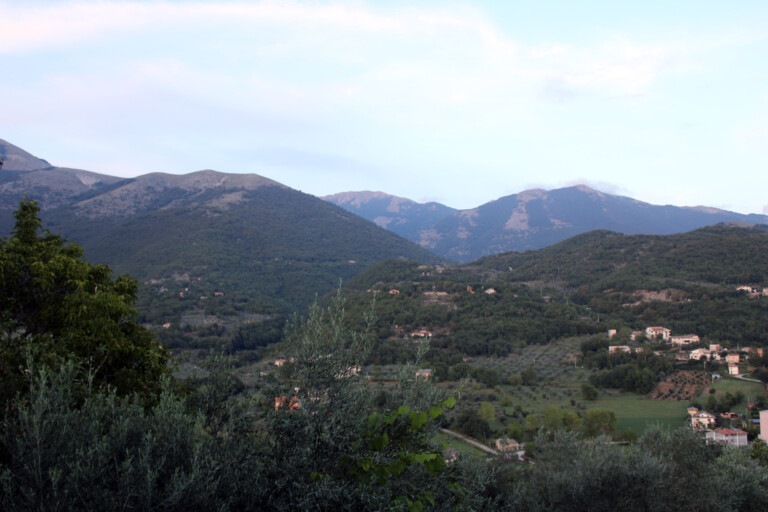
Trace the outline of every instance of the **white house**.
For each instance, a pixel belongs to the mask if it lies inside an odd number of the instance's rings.
[[[661,339],[664,341],[669,341],[671,333],[670,329],[665,328],[660,326],[655,326],[651,327],[647,327],[645,331],[646,336],[650,339]]]
[[[759,412],[760,426],[760,433],[758,437],[765,442],[768,443],[768,410],[763,410]]]
[[[691,351],[689,357],[691,360],[695,360],[699,361],[703,358],[705,360],[709,360],[711,355],[710,351],[706,349],[701,348],[697,349]]]
[[[691,415],[691,424],[694,429],[707,429],[714,425],[716,421],[716,416],[712,414],[705,411],[700,411]]]
[[[738,429],[718,429],[706,432],[706,443],[721,443],[733,446],[747,446],[748,443],[747,438],[747,434],[745,431]]]
[[[699,343],[700,339],[698,335],[692,334],[686,334],[688,335],[675,336],[671,336],[669,340],[671,344],[675,344],[680,346],[685,345],[689,345],[695,343]]]
[[[612,353],[623,352],[631,353],[631,349],[630,347],[625,345],[620,345],[622,346],[609,346],[609,353],[614,354]]]

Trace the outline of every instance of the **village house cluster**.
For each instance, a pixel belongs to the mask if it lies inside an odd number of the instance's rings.
[[[675,360],[680,361],[705,361],[723,363],[728,364],[728,374],[733,375],[740,375],[739,365],[744,362],[742,354],[754,354],[763,357],[763,348],[754,349],[747,347],[742,347],[737,351],[731,351],[719,344],[709,344],[709,348],[698,348],[688,351],[683,350],[692,345],[702,343],[701,339],[697,334],[673,335],[671,330],[662,326],[651,326],[642,331],[633,331],[630,335],[630,341],[635,341],[644,336],[648,339],[659,342],[664,342],[671,347],[681,350],[675,354]],[[631,347],[627,345],[613,345],[608,347],[611,354],[621,352],[632,353],[640,353],[644,351],[644,347]],[[609,339],[617,335],[617,329],[612,329],[607,332]],[[654,352],[659,356],[659,352]]]
[[[768,296],[768,288],[762,288],[750,285],[740,285],[735,288],[739,291],[742,291],[749,294],[750,298],[758,298],[762,296]]]

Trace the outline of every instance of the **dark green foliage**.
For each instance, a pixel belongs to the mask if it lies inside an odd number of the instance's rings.
[[[592,401],[596,399],[598,395],[598,391],[593,385],[584,382],[581,386],[581,390],[582,396],[584,400]]]
[[[471,437],[481,440],[485,440],[491,433],[490,427],[488,423],[485,419],[481,418],[477,410],[473,408],[466,408],[461,410],[457,416],[452,426],[453,429]]]
[[[260,411],[251,397],[242,396],[243,386],[220,361],[211,363],[211,373],[186,400],[173,393],[168,379],[164,380],[158,403],[147,408],[134,395],[121,399],[111,392],[88,387],[86,396],[76,396],[75,368],[70,361],[53,373],[44,368],[25,374],[28,401],[16,400],[0,430],[0,509],[10,510],[420,510],[424,507],[437,510],[485,508],[492,500],[482,494],[489,473],[483,467],[467,467],[461,460],[447,467],[440,447],[431,442],[438,422],[453,405],[454,398],[438,399],[431,385],[414,379],[411,366],[395,387],[376,390],[348,370],[364,360],[370,340],[343,327],[344,309],[339,301],[329,310],[313,307],[308,319],[295,325],[285,349],[296,356],[276,384],[262,389],[268,398]],[[272,396],[288,398],[274,407]]]
[[[638,283],[662,279],[684,281],[735,284],[768,282],[768,237],[764,231],[756,229],[716,226],[674,235],[624,235],[608,231],[595,231],[578,236],[544,249],[522,253],[509,253],[486,257],[464,266],[468,269],[505,271],[510,269],[504,280],[562,280],[575,287],[583,285],[632,291]]]
[[[64,360],[74,360],[78,369],[91,371],[95,384],[114,386],[120,394],[139,392],[148,396],[158,391],[160,377],[167,372],[167,364],[170,354],[153,340],[152,334],[136,322],[136,311],[133,306],[137,291],[137,282],[126,275],[114,278],[108,266],[90,264],[83,259],[83,249],[41,229],[37,204],[32,201],[23,201],[15,214],[16,224],[11,237],[0,242],[0,374],[4,383],[0,392],[5,400],[18,391],[29,353],[35,361],[56,364]]]
[[[536,372],[533,366],[529,366],[529,367],[522,371],[521,374],[522,384],[528,386],[534,386],[538,379]]]
[[[327,293],[336,287],[340,278],[349,279],[370,266],[387,258],[407,257],[434,263],[442,260],[416,245],[315,197],[281,186],[267,185],[247,190],[223,184],[200,192],[174,188],[152,190],[147,194],[156,204],[140,204],[137,211],[126,218],[112,217],[100,218],[98,222],[89,221],[67,207],[46,216],[49,225],[82,243],[91,257],[106,262],[118,271],[131,273],[143,282],[149,279],[169,279],[174,274],[188,273],[194,281],[208,288],[207,296],[215,290],[266,302],[288,312],[308,306],[317,294]],[[242,199],[232,204],[216,203],[225,195],[240,195]]]
[[[672,363],[666,358],[652,354],[648,349],[640,353],[617,352],[612,354],[608,353],[608,340],[595,337],[584,341],[581,345],[583,366],[600,371],[590,375],[589,380],[592,385],[602,388],[612,388],[644,394],[650,392],[656,383],[664,379],[673,369]]]
[[[535,441],[535,465],[528,471],[499,471],[500,480],[497,484],[507,501],[517,510],[534,511],[591,511],[636,510],[671,511],[684,510],[741,511],[764,510],[768,505],[768,474],[758,461],[750,458],[747,452],[705,445],[698,433],[685,429],[668,432],[652,428],[634,445],[624,448],[609,445],[606,438],[585,440],[576,433],[562,431],[540,436]]]

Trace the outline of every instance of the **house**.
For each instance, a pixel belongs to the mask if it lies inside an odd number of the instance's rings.
[[[432,376],[432,370],[430,369],[418,369],[415,374],[417,379],[419,378],[423,378],[425,380],[429,380]]]
[[[631,349],[630,347],[625,345],[620,345],[622,346],[609,346],[609,353],[614,354],[612,353],[623,352],[631,353]]]
[[[400,293],[399,290],[395,289],[390,289],[389,292],[390,295],[396,295]]]
[[[655,326],[651,327],[647,327],[645,331],[646,336],[650,339],[660,339],[664,341],[669,341],[671,333],[670,329],[665,328],[660,326]]]
[[[716,416],[712,414],[705,411],[701,411],[695,413],[690,416],[692,428],[697,429],[705,429],[709,428],[715,424],[716,420]]]
[[[171,323],[169,322],[165,323],[161,326],[165,329],[167,329],[171,327]]]
[[[734,364],[738,364],[740,361],[740,355],[737,353],[731,353],[726,355],[726,361],[729,365],[733,363]]]
[[[699,361],[703,359],[705,360],[709,360],[711,356],[711,352],[706,349],[700,348],[694,350],[690,352],[689,357],[690,360],[694,360]]]
[[[222,292],[217,291],[213,293],[215,297],[224,296],[224,293]]]
[[[747,434],[745,431],[738,429],[718,429],[706,432],[706,441],[708,444],[715,443],[720,443],[733,446],[747,446],[748,443],[747,438]]]
[[[717,344],[710,344],[709,346],[709,350],[712,352],[721,352],[723,351],[723,347],[721,345]]]
[[[738,292],[739,291],[743,291],[749,293],[753,293],[753,287],[748,285],[741,285],[737,287]]]
[[[639,337],[645,334],[644,333],[643,331],[632,331],[630,335],[630,341],[634,341]]]
[[[467,292],[471,293],[469,294],[474,294],[474,292],[472,286],[469,286],[468,284],[467,288]]]
[[[739,368],[737,364],[729,364],[728,369],[729,371],[729,375],[739,375]]]
[[[415,338],[417,337],[422,338],[431,338],[433,334],[431,331],[423,330],[419,330],[421,331],[414,331],[410,333],[410,337]]]
[[[692,334],[686,334],[688,335],[676,336],[670,336],[669,340],[671,344],[675,344],[680,346],[685,345],[689,345],[695,343],[699,343],[700,339],[698,335]]]
[[[760,426],[760,433],[758,437],[760,439],[767,443],[768,443],[768,410],[763,410],[759,412]]]
[[[493,288],[488,288],[483,292],[489,295],[495,294],[497,293],[495,289]]]
[[[503,453],[506,452],[515,452],[521,449],[519,442],[513,439],[509,438],[500,438],[495,440],[495,444],[496,450]]]
[[[617,335],[617,330],[615,329],[609,329],[607,333],[609,338],[612,338]]]
[[[280,359],[276,359],[273,364],[278,367],[279,367],[283,366],[286,362],[286,359],[282,358]]]
[[[699,412],[699,409],[695,407],[688,407],[687,411],[689,416],[691,416]]]

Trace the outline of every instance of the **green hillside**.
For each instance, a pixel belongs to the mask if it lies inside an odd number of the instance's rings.
[[[381,337],[397,337],[399,331],[431,330],[433,353],[473,356],[502,356],[519,346],[546,343],[565,337],[601,333],[613,328],[627,333],[651,325],[665,325],[675,334],[694,333],[709,341],[729,345],[768,345],[768,334],[763,327],[768,316],[768,298],[753,298],[735,288],[744,283],[761,289],[768,284],[768,237],[763,230],[729,227],[710,227],[684,234],[661,236],[627,236],[603,231],[584,234],[548,248],[522,253],[508,253],[453,267],[425,267],[414,262],[386,262],[370,269],[346,284],[361,304],[370,301],[374,290],[380,290],[376,297]],[[398,294],[386,293],[397,288]]]

